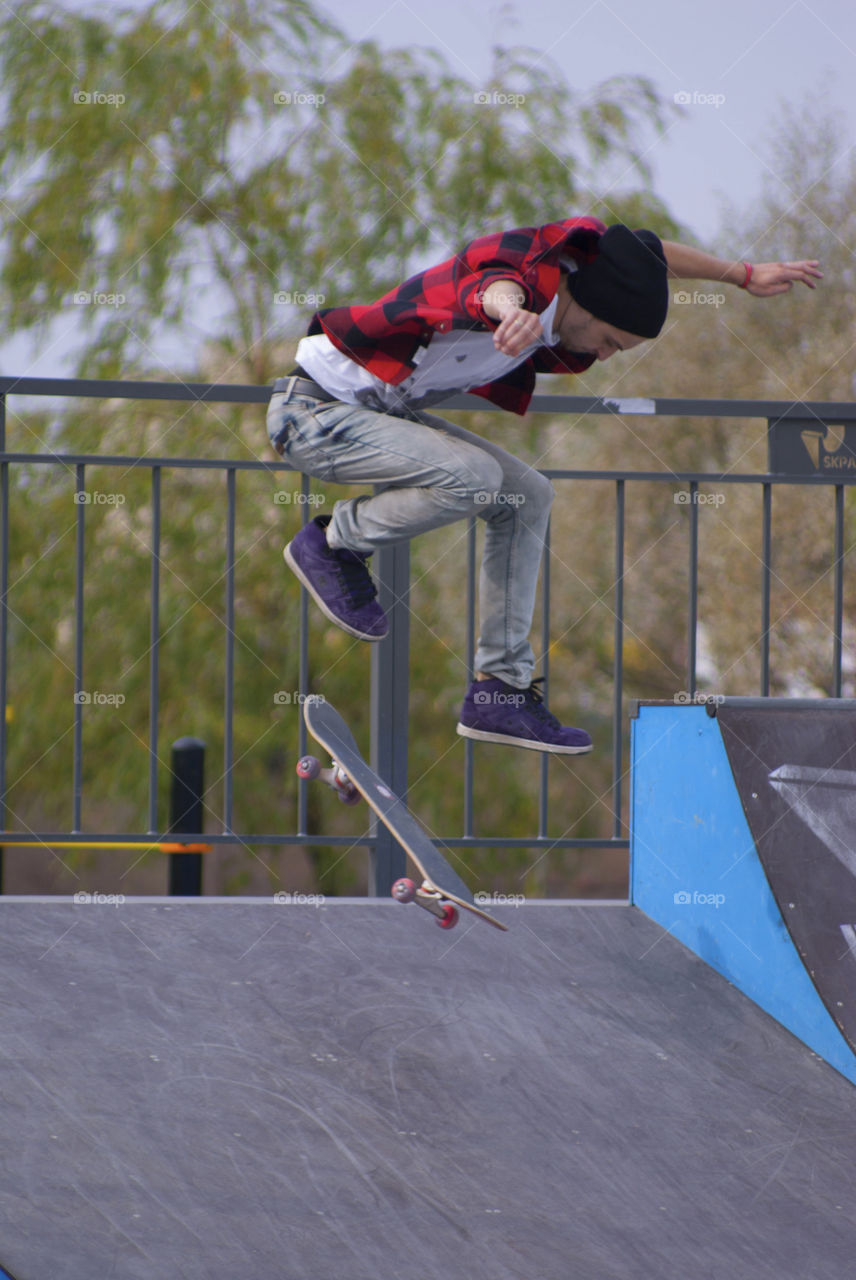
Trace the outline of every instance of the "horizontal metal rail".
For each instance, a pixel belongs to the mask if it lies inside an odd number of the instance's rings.
[[[766,483],[780,485],[815,486],[856,485],[856,473],[851,475],[836,473],[800,476],[765,472],[743,473],[723,473],[688,471],[641,471],[592,469],[542,468],[539,472],[552,480],[622,481],[675,483],[756,485]],[[6,451],[0,451],[0,463],[11,463],[40,465],[121,467],[128,471],[138,468],[151,469],[189,469],[227,471],[293,472],[293,468],[284,462],[241,459],[228,460],[158,457],[138,457],[131,455],[105,455],[58,453],[49,455]]]
[[[845,402],[576,396],[567,395],[534,395],[528,410],[535,413],[604,414],[627,416],[689,416],[762,418],[782,420],[816,417],[821,420],[856,421],[856,402]],[[0,396],[16,395],[73,398],[194,401],[201,403],[229,403],[266,404],[272,393],[272,387],[243,384],[225,384],[41,378],[0,376]],[[439,406],[447,409],[484,410],[488,403],[482,397],[465,394],[450,397]]]

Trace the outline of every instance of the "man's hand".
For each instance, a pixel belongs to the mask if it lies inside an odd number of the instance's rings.
[[[746,264],[742,260],[730,261],[717,258],[693,247],[669,241],[662,241],[670,278],[698,279],[731,284],[742,288],[746,275]],[[814,289],[814,281],[824,278],[817,260],[795,261],[752,264],[752,275],[745,291],[757,297],[768,297],[789,291],[794,283],[801,282]]]
[[[803,283],[813,290],[816,286],[814,280],[823,278],[823,274],[818,268],[819,264],[817,260],[803,260],[799,261],[753,264],[751,279],[745,291],[757,297],[768,297],[789,291],[795,283]]]
[[[488,316],[500,322],[493,334],[494,345],[498,351],[510,356],[517,356],[528,347],[542,339],[543,334],[539,315],[523,309],[525,294],[521,286],[513,280],[495,280],[486,289],[482,300],[484,309]]]
[[[540,318],[537,314],[510,305],[505,312],[498,327],[493,334],[494,345],[498,351],[510,356],[517,356],[528,347],[542,339],[543,333]]]

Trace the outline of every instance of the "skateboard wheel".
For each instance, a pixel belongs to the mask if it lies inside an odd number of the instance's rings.
[[[404,903],[408,903],[413,901],[416,893],[416,887],[414,882],[406,876],[397,880],[393,885],[391,889],[391,895],[397,900]]]
[[[310,754],[302,757],[297,763],[296,770],[298,777],[304,780],[309,780],[317,778],[320,775],[321,767],[319,760]]]
[[[352,788],[347,790],[337,788],[337,793],[340,801],[345,804],[350,805],[354,805],[359,803],[362,798],[358,790]]]
[[[440,928],[447,929],[453,928],[458,923],[459,915],[457,908],[452,904],[448,903],[443,906],[443,915],[436,918],[437,923]]]

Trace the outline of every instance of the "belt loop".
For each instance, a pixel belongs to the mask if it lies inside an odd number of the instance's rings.
[[[295,385],[298,380],[297,375],[292,375],[287,380],[285,394],[285,399],[284,403],[288,403],[293,395]]]

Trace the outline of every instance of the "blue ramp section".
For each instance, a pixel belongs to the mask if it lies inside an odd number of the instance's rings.
[[[856,945],[850,947],[848,927],[856,918],[856,882],[826,848],[820,863],[806,825],[795,818],[783,793],[782,770],[792,773],[787,735],[805,745],[814,720],[817,754],[832,733],[815,705],[789,704],[784,718],[777,700],[754,701],[735,709],[734,726],[723,731],[734,699],[712,716],[704,705],[641,704],[632,724],[631,893],[633,903],[715,969],[855,1084],[856,1056],[842,1032],[840,989],[845,978],[856,979]],[[804,902],[808,894],[830,897],[832,861],[845,882],[836,881],[835,902]],[[841,916],[841,923],[821,923],[820,906]],[[821,773],[829,772],[828,761],[815,761]],[[834,714],[834,704],[825,703],[824,715]],[[814,954],[828,957],[819,970]],[[852,731],[852,719],[837,723]],[[778,900],[770,878],[780,887]]]

